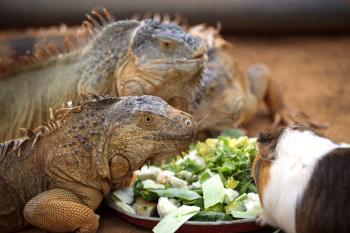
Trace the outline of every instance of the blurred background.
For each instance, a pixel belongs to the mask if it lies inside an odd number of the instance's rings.
[[[107,8],[116,19],[125,19],[137,14],[142,16],[151,13],[168,14],[172,16],[180,15],[187,20],[190,25],[205,23],[216,26],[220,25],[222,33],[229,34],[280,34],[321,33],[326,34],[345,33],[350,31],[350,0],[344,0],[178,0],[174,1],[154,0],[86,0],[82,1],[70,0],[51,1],[47,0],[0,0],[0,30],[8,32],[0,34],[2,55],[7,52],[7,46],[22,54],[31,49],[35,43],[35,39],[49,37],[59,43],[61,34],[67,30],[65,26],[79,26],[85,18],[85,14],[95,10]],[[28,30],[28,28],[48,27],[59,26],[43,32]],[[20,32],[26,28],[25,32]]]
[[[86,13],[92,10],[98,10],[105,7],[118,18],[127,18],[134,14],[157,13],[174,15],[180,14],[189,20],[189,23],[196,24],[205,22],[214,25],[218,22],[222,22],[222,28],[224,32],[243,32],[247,33],[278,32],[342,32],[350,30],[350,2],[346,0],[179,0],[175,1],[153,0],[87,0],[83,1],[71,0],[49,1],[51,0],[2,0],[0,3],[1,14],[0,15],[0,27],[5,28],[22,28],[34,26],[49,26],[64,23],[68,25],[76,25],[80,24]]]

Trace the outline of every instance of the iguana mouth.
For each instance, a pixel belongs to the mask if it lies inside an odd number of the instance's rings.
[[[178,69],[184,70],[195,69],[199,69],[203,67],[205,59],[205,54],[200,54],[193,58],[187,59],[186,58],[170,59],[155,60],[148,63],[140,66],[140,69],[147,71],[162,70],[174,67]]]
[[[158,163],[163,161],[176,155],[181,155],[181,151],[182,152],[188,149],[189,145],[189,143],[194,141],[195,137],[193,133],[190,133],[186,134],[175,136],[167,134],[163,134],[156,138],[157,139],[149,137],[148,139],[150,139],[154,142],[160,142],[163,146],[161,147],[161,151],[157,153],[154,153],[148,160],[153,163]]]
[[[178,140],[182,141],[183,140],[187,140],[193,138],[193,133],[189,133],[187,134],[176,135],[168,134],[162,134],[151,136],[144,136],[143,139],[153,141],[174,141]]]
[[[153,154],[150,158],[149,158],[144,162],[147,163],[148,161],[152,164],[156,164],[155,165],[159,164],[164,161],[176,155],[181,155],[181,151],[182,153],[185,149],[185,147],[183,146],[177,146],[176,149],[172,149],[168,151],[165,151],[158,153]]]

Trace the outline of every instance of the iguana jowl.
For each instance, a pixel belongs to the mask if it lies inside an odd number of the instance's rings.
[[[0,232],[5,233],[21,229],[29,223],[42,229],[55,232],[95,232],[98,226],[98,217],[94,212],[103,198],[107,196],[112,186],[126,179],[135,170],[140,168],[147,160],[158,161],[175,154],[187,147],[194,137],[195,125],[191,116],[172,107],[158,97],[148,96],[138,97],[100,97],[96,100],[89,101],[81,106],[69,109],[62,109],[55,113],[56,120],[52,120],[46,125],[40,127],[33,131],[28,130],[24,138],[13,140],[0,144]]]
[[[154,92],[165,85],[170,85],[175,79],[190,77],[201,70],[205,57],[206,45],[204,41],[187,33],[177,25],[153,20],[127,20],[114,22],[110,21],[107,11],[105,17],[98,15],[101,24],[93,26],[85,21],[85,30],[93,38],[87,39],[86,43],[79,41],[80,45],[76,48],[66,53],[60,53],[51,46],[39,49],[27,65],[7,70],[0,78],[0,141],[11,139],[20,135],[19,128],[35,128],[48,119],[49,115],[48,108],[52,107],[56,108],[71,100],[75,104],[79,104],[81,93],[91,93],[103,95],[122,96],[133,94],[137,95]]]

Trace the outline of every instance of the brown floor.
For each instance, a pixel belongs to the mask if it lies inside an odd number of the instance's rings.
[[[265,37],[243,36],[232,36],[230,38],[235,45],[235,56],[240,66],[241,70],[245,70],[252,64],[261,62],[267,64],[273,73],[273,77],[280,86],[287,103],[303,111],[316,120],[330,123],[330,127],[323,131],[326,135],[339,142],[350,142],[350,35],[344,36],[303,36]],[[98,233],[133,233],[149,232],[124,222],[114,215],[112,211],[105,208],[100,211],[101,217],[101,223]],[[250,135],[254,135],[261,130],[266,129],[271,122],[266,112],[262,111],[247,128]],[[33,233],[38,231],[34,229],[30,231],[24,231],[21,233]]]

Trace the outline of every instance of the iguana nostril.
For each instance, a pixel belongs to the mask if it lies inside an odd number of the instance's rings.
[[[188,119],[186,119],[185,122],[186,127],[190,127],[188,128],[192,127],[192,121]]]

